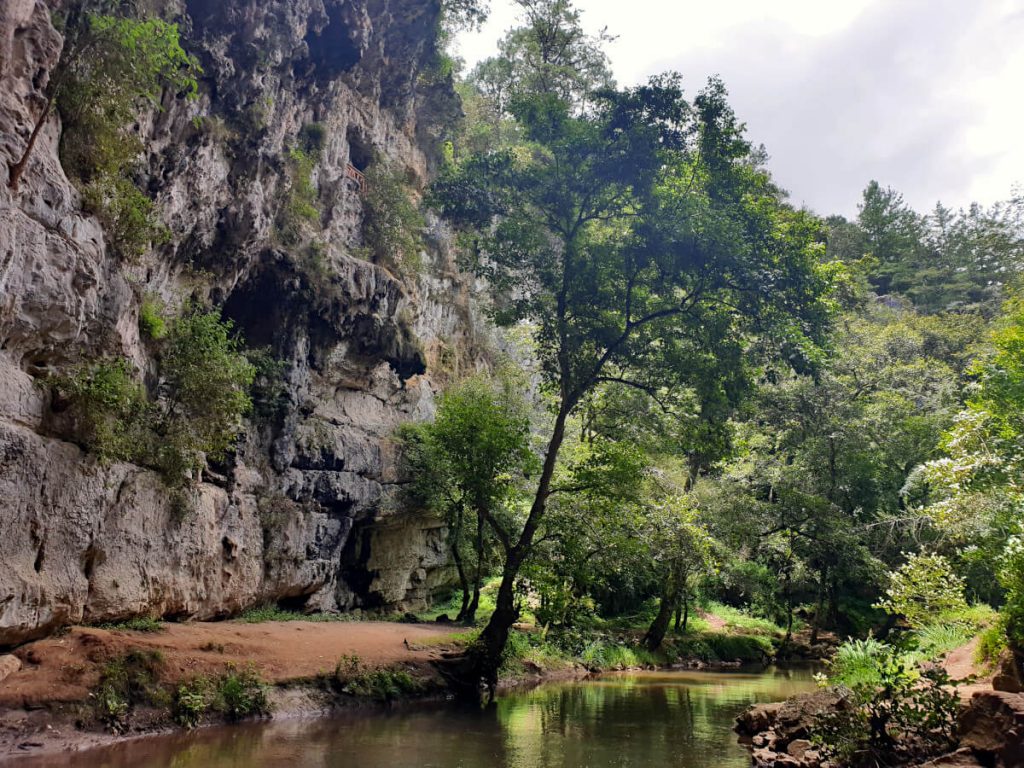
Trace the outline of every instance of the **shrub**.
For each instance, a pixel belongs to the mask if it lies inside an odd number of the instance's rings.
[[[952,682],[942,668],[932,665],[916,668],[889,646],[876,643],[856,651],[860,657],[858,665],[873,664],[874,670],[859,673],[860,680],[841,688],[848,706],[817,717],[812,734],[813,740],[832,761],[845,766],[870,766],[900,764],[911,755],[916,759],[944,753],[955,745],[960,701]]]
[[[403,670],[385,669],[362,670],[359,656],[345,655],[340,658],[335,671],[335,679],[342,692],[355,696],[369,698],[380,701],[388,702],[407,695],[413,695],[423,691],[424,685]]]
[[[229,664],[225,672],[214,678],[198,677],[180,684],[173,695],[172,714],[174,721],[186,728],[192,728],[200,724],[209,713],[217,713],[234,722],[248,717],[269,715],[271,709],[266,686],[252,664],[241,671]]]
[[[138,320],[140,331],[144,338],[156,341],[163,339],[167,332],[167,326],[164,316],[164,305],[157,297],[147,296],[140,305],[139,316]]]
[[[1000,622],[984,630],[980,636],[975,658],[976,662],[990,669],[994,667],[1000,656],[1007,647],[1007,640],[1004,626]]]
[[[65,31],[66,42],[56,78],[56,102],[65,124],[61,144],[62,165],[81,184],[86,207],[98,215],[114,248],[127,258],[142,254],[152,243],[166,240],[168,230],[157,220],[153,203],[131,180],[143,147],[133,128],[139,103],[147,100],[155,107],[165,87],[194,99],[198,92],[199,64],[181,48],[178,27],[158,19],[136,19],[119,16],[83,14],[75,17],[73,26]]]
[[[252,665],[239,672],[232,667],[219,678],[215,689],[212,706],[214,710],[219,712],[231,720],[239,720],[247,717],[268,715],[271,709],[266,686]]]
[[[209,683],[206,678],[200,677],[179,685],[174,694],[172,706],[172,716],[175,722],[181,726],[190,729],[200,725],[208,709],[210,700]]]
[[[156,633],[166,631],[163,623],[157,619],[147,616],[141,616],[118,622],[106,623],[99,625],[101,629],[116,631],[131,631],[151,633]]]
[[[159,685],[159,673],[163,663],[162,655],[156,651],[133,650],[123,655],[110,659],[102,668],[98,686],[94,693],[94,700],[100,720],[117,733],[127,728],[129,715],[135,707],[142,704],[158,704],[164,701],[163,692]]]
[[[948,561],[939,554],[911,554],[906,563],[897,570],[889,574],[889,586],[886,591],[886,596],[877,605],[892,614],[903,616],[912,627],[921,628],[944,616],[966,612],[968,608],[965,600],[962,580],[954,573]]]
[[[880,660],[886,657],[892,651],[889,646],[870,637],[862,640],[849,640],[839,646],[829,663],[831,673],[830,678],[833,682],[853,688],[864,685],[876,685],[880,683]]]
[[[1000,620],[1010,647],[1017,651],[1024,651],[1024,540],[1019,535],[1011,538],[1007,544],[1000,564],[999,579],[1006,592],[1006,601],[1001,611]]]
[[[102,462],[135,460],[141,457],[147,442],[147,424],[151,415],[151,407],[142,386],[135,378],[127,360],[122,359],[102,360],[76,367],[67,374],[57,379],[58,389],[70,400],[70,413],[75,423],[75,431],[86,448]]]
[[[172,324],[161,359],[163,407],[156,431],[163,440],[157,451],[157,464],[169,478],[183,477],[183,470],[199,471],[202,467],[204,455],[216,460],[223,458],[241,427],[242,418],[252,405],[249,390],[255,377],[255,369],[242,351],[239,340],[232,335],[232,323],[220,320],[219,313],[190,308]]]
[[[256,371],[233,336],[231,323],[221,321],[217,313],[190,309],[172,323],[164,343],[160,364],[161,384],[157,399],[151,400],[137,381],[126,359],[106,360],[80,366],[57,380],[58,389],[68,398],[77,436],[101,461],[124,460],[159,469],[168,485],[181,488],[190,473],[201,471],[207,456],[217,461],[224,457],[241,425],[242,418],[252,405],[249,393]]]
[[[364,197],[364,210],[363,233],[364,241],[376,261],[395,269],[415,272],[420,268],[419,253],[422,243],[422,231],[425,225],[423,217],[413,200],[401,172],[381,161],[377,161],[366,171],[366,191]]]

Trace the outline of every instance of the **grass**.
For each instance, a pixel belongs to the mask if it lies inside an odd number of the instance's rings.
[[[187,728],[195,728],[211,714],[218,714],[230,721],[238,721],[248,717],[269,715],[271,708],[266,686],[253,665],[240,670],[230,663],[224,672],[216,677],[200,676],[180,684],[174,693],[171,708],[172,717],[177,724]]]
[[[261,623],[273,621],[281,622],[298,621],[321,622],[342,622],[355,620],[347,614],[315,613],[307,614],[283,609],[273,604],[251,607],[238,616],[234,620],[241,623]]]
[[[738,608],[713,602],[708,604],[705,612],[718,618],[725,622],[726,628],[737,632],[755,635],[784,636],[786,630],[770,620],[754,616]],[[796,632],[801,628],[802,623],[795,619],[793,628]]]
[[[123,621],[98,624],[98,628],[110,631],[130,631],[152,633],[156,633],[165,631],[165,625],[159,620],[151,617],[146,616],[142,617],[136,617]]]

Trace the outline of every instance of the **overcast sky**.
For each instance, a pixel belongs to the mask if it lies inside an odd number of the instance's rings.
[[[691,97],[710,74],[721,74],[731,94],[731,101],[753,141],[766,145],[775,177],[791,194],[792,201],[820,212],[854,214],[863,188],[871,178],[900,190],[917,209],[929,209],[938,200],[957,208],[974,200],[987,204],[1008,197],[1013,186],[1024,184],[1024,0],[714,0],[700,3],[681,0],[577,0],[586,27],[593,31],[605,27],[618,38],[608,49],[619,84],[632,84],[660,71],[681,71]],[[518,18],[512,0],[492,0],[492,14],[482,32],[461,35],[458,52],[471,64],[494,53],[497,40]]]

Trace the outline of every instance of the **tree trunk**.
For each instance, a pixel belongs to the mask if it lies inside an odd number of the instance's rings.
[[[688,594],[684,596],[683,605],[684,611],[683,616],[682,629],[684,633],[687,631],[688,624],[689,608],[689,599]]]
[[[456,514],[455,529],[451,536],[451,547],[453,560],[456,567],[462,593],[461,607],[456,617],[456,622],[464,620],[469,602],[470,592],[470,587],[465,568],[459,541],[461,534],[463,522],[463,513],[461,505]]]
[[[666,589],[661,598],[658,612],[643,639],[643,643],[649,650],[654,651],[660,647],[668,630],[677,597],[670,589]]]
[[[474,624],[476,620],[476,614],[479,604],[483,573],[484,545],[484,515],[477,514],[477,527],[475,543],[476,563],[473,585],[472,598],[463,617],[463,622],[468,626]]]
[[[9,176],[8,187],[16,192],[40,133],[48,118],[52,108],[53,96],[52,91],[48,96],[43,111],[37,120],[21,158],[14,164],[9,167]]]
[[[817,644],[822,615],[825,609],[824,602],[825,602],[826,582],[828,572],[827,565],[821,569],[819,577],[818,593],[816,606],[812,623],[810,638],[810,645]]]
[[[469,679],[462,682],[471,683],[475,687],[481,682],[487,687],[489,698],[493,700],[497,682],[497,676],[505,646],[512,626],[519,616],[514,599],[514,582],[523,563],[531,550],[533,540],[544,514],[559,451],[564,439],[566,420],[576,402],[563,399],[553,427],[534,500],[518,541],[513,545],[507,547],[501,582],[497,596],[495,610],[470,653]],[[462,684],[462,690],[469,691],[469,685]]]

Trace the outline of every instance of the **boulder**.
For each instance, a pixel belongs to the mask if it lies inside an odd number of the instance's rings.
[[[976,693],[960,717],[961,747],[971,749],[986,765],[1009,766],[1024,766],[1024,695],[1002,691],[985,691]]]
[[[1019,657],[1007,648],[1000,656],[997,669],[992,682],[994,690],[1012,693],[1021,693],[1024,689],[1024,676],[1021,671],[1021,661]]]
[[[9,654],[0,655],[0,682],[21,669],[23,663],[17,657]]]

